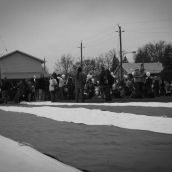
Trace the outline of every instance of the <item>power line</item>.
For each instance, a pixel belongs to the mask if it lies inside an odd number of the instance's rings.
[[[167,22],[172,21],[172,18],[165,18],[167,19],[162,19],[148,20],[139,21],[127,22],[123,22],[120,24],[125,24],[129,25],[130,24],[134,24],[147,23],[151,23],[156,22],[154,23],[161,22]]]
[[[101,39],[110,35],[112,35],[112,31],[110,30],[105,32],[100,32],[93,36],[88,37],[84,39],[85,41],[90,42],[96,42],[96,41]]]
[[[94,42],[92,41],[93,42],[88,42],[88,45],[91,45],[91,47],[99,47],[100,44],[101,46],[103,42],[107,42],[109,40],[113,40],[114,38],[113,39],[112,35],[113,34],[109,35],[105,37],[105,36],[100,39],[95,40]]]
[[[163,32],[159,31],[161,32],[157,31],[129,31],[127,32],[140,33],[149,33],[153,34],[151,33],[156,34],[160,33],[167,34],[172,33],[172,32],[168,31],[170,32],[166,31],[168,32]]]

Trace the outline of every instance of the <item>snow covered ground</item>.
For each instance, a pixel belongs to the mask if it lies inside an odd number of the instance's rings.
[[[51,139],[50,134],[48,137],[51,141],[50,149],[41,151],[44,153],[53,150],[53,154],[57,156],[64,154],[64,150],[68,149],[68,154],[61,159],[62,161],[79,168],[86,169],[92,169],[96,168],[98,172],[101,163],[103,169],[105,168],[112,171],[118,170],[118,164],[121,169],[124,169],[130,171],[130,163],[140,162],[140,164],[148,164],[146,165],[141,165],[137,164],[136,169],[147,169],[141,171],[148,171],[154,167],[158,167],[160,163],[162,169],[166,170],[166,161],[168,162],[167,166],[171,169],[169,160],[171,156],[170,149],[170,140],[172,132],[172,120],[171,115],[167,116],[158,116],[161,114],[165,114],[163,110],[166,108],[170,112],[172,107],[172,103],[144,102],[116,103],[70,103],[32,102],[30,103],[22,102],[23,106],[0,106],[0,110],[6,111],[8,112],[0,112],[3,114],[1,118],[2,134],[15,140],[18,140],[21,136],[20,129],[25,130],[24,134],[30,131],[30,124],[33,126],[41,123],[46,120],[52,126],[53,120],[85,124],[88,125],[99,125],[99,127],[95,126],[78,125],[79,129],[88,127],[93,129],[82,129],[86,135],[86,140],[78,140],[68,131],[70,123],[61,123],[62,126],[67,125],[67,127],[62,128],[63,132],[59,135],[59,125],[56,129],[43,127],[46,137],[47,135],[47,131],[55,131]],[[55,172],[80,171],[74,168],[48,157],[32,148],[26,145],[21,144],[6,138],[0,135],[0,171],[5,172],[31,172],[43,171]],[[70,143],[78,143],[78,154],[75,158],[81,160],[81,156],[84,160],[80,167],[80,160],[77,164],[75,161],[71,163],[71,159],[68,160],[66,157],[72,157],[70,151],[73,151],[73,144]],[[117,106],[121,106],[120,113],[105,111],[98,109],[90,109],[83,105],[96,105],[99,109],[99,106],[111,106],[110,109],[116,109]],[[142,112],[134,115],[130,110],[130,113],[121,112],[124,106],[139,106]],[[102,154],[95,152],[90,155],[94,157],[91,161],[91,165],[95,160],[94,166],[90,166],[90,162],[88,157],[83,158],[82,150],[93,152],[98,146]],[[164,107],[157,116],[148,116],[151,112],[148,107]],[[92,136],[85,131],[91,131],[98,136],[93,142],[84,142]],[[31,142],[35,135],[31,140],[30,138],[36,130],[35,128],[30,135],[28,140],[23,136],[23,140],[34,145],[35,142]],[[107,132],[99,131],[101,126],[104,130],[107,126],[116,126],[121,128],[112,127],[108,127],[109,138]],[[27,124],[30,117],[34,121],[41,121],[37,123],[29,123],[29,131],[25,124]],[[138,138],[138,132],[137,130],[153,131],[148,133],[140,132],[139,133],[144,135]],[[121,135],[120,128],[133,129],[132,131],[125,130],[126,133]],[[112,165],[107,164],[104,168],[104,161],[109,158]],[[9,127],[14,118],[19,124]],[[57,139],[61,149],[59,149],[52,147],[58,143],[56,143]],[[77,131],[77,136],[83,135],[83,133],[75,128],[74,131]],[[66,105],[71,107],[58,107],[58,105]],[[75,125],[71,123],[70,130],[73,133],[71,129]],[[9,112],[19,112],[21,115],[14,113],[6,113]],[[159,110],[157,108],[153,108],[158,114]],[[20,125],[20,120],[22,117],[23,121],[22,125]],[[147,115],[143,115],[144,111],[148,111]],[[72,142],[66,142],[67,137]],[[131,141],[136,146],[130,146]],[[64,149],[59,154],[59,152],[64,145]],[[12,137],[13,135],[17,135],[18,132],[18,137]],[[112,133],[109,133],[110,129],[113,129]],[[39,141],[36,145],[42,145]],[[113,157],[111,152],[115,150]],[[26,119],[24,118],[29,116],[28,115],[33,115]],[[56,135],[57,135],[56,142],[54,140]],[[158,157],[163,159],[159,161]],[[158,134],[156,133],[166,133],[164,134]],[[110,146],[106,146],[108,142]],[[85,143],[90,146],[85,146]],[[53,119],[49,120],[43,118]],[[146,145],[150,147],[147,149]],[[41,138],[36,141],[42,140]],[[17,121],[17,115],[19,116]],[[117,130],[119,132],[113,132]],[[104,149],[104,155],[102,152]]]
[[[81,171],[74,168],[64,164],[43,154],[28,146],[20,144],[14,141],[9,139],[2,136],[0,136],[0,171],[3,172],[79,172]]]
[[[66,105],[70,106],[77,105],[82,105],[82,106],[86,105],[90,105],[105,106],[135,106],[150,107],[165,107],[172,108],[172,102],[165,103],[159,102],[136,102],[114,103],[71,103],[55,102],[46,101],[42,102],[21,102],[21,104],[34,105],[45,105],[43,106],[48,105],[46,106],[55,105]]]
[[[71,122],[76,123],[81,123],[89,125],[111,125],[123,128],[129,129],[144,130],[168,134],[172,134],[172,118],[162,117],[149,116],[145,115],[140,115],[128,113],[118,113],[106,111],[97,110],[93,109],[79,108],[63,108],[51,106],[32,107],[2,106],[0,109],[5,111],[18,112],[26,113],[36,115],[40,117],[44,117],[59,121]],[[155,105],[158,107],[161,105],[154,103],[154,107]],[[41,102],[37,102],[34,104],[41,104]],[[168,106],[171,106],[170,102]],[[66,106],[66,103],[62,103],[65,104]],[[125,105],[126,107],[126,102]]]

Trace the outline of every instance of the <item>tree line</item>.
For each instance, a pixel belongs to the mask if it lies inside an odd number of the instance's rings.
[[[114,71],[119,64],[119,61],[117,57],[116,52],[113,48],[111,51],[110,49],[107,53],[103,54],[102,54],[98,57],[92,57],[84,58],[83,61],[83,72],[87,74],[91,72],[91,73],[98,74],[101,70],[101,66],[103,66],[111,71]],[[55,72],[63,74],[62,73],[66,75],[75,73],[76,69],[81,65],[80,60],[76,61],[75,60],[73,56],[69,54],[64,54],[58,59],[57,60],[55,64]]]
[[[162,63],[163,67],[163,71],[161,73],[161,77],[165,80],[171,81],[172,79],[172,45],[171,43],[167,43],[164,41],[161,41],[157,42],[149,43],[138,49],[137,54],[135,56],[135,63],[142,62],[140,63],[158,62]]]
[[[163,78],[167,80],[171,79],[172,81],[172,44],[164,41],[161,41],[157,42],[152,42],[148,43],[141,47],[137,50],[135,55],[134,56],[134,62],[137,63],[142,63],[159,62],[163,64],[164,69],[161,74]],[[87,74],[91,72],[95,74],[95,75],[99,73],[102,65],[106,68],[113,72],[115,71],[118,66],[119,66],[120,62],[115,49],[113,49],[97,57],[92,57],[84,58],[83,61],[83,71]],[[58,58],[55,64],[55,72],[67,75],[75,73],[76,69],[80,66],[80,59],[79,61],[75,61],[73,56],[69,54],[64,54],[59,58]],[[122,60],[123,60],[123,63],[128,63],[128,59],[125,55]]]

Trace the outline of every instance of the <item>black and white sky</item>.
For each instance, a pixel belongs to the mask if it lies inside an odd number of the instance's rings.
[[[115,48],[118,53],[119,49],[119,36],[117,32],[119,23],[125,32],[122,35],[123,49],[126,51],[135,51],[140,47],[147,43],[162,40],[172,43],[172,0],[0,0],[0,54],[6,53],[5,52],[6,47],[9,52],[16,50],[20,50],[42,59],[45,57],[50,71],[53,71],[55,61],[63,54],[70,54],[77,59],[80,57],[80,51],[79,47],[82,40],[85,47],[83,51],[83,57],[95,57],[111,49]],[[130,61],[132,61],[132,57],[129,55]]]

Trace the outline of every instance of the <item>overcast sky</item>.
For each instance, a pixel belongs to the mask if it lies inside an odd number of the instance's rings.
[[[83,57],[94,57],[106,52],[114,47],[118,53],[119,49],[119,36],[117,32],[119,23],[125,32],[122,35],[123,49],[127,51],[135,51],[140,47],[147,43],[162,40],[172,43],[172,0],[0,0],[0,54],[5,53],[5,47],[10,52],[16,50],[20,50],[39,58],[43,59],[45,57],[50,71],[53,71],[55,61],[63,54],[70,54],[76,58],[80,57],[80,51],[79,47],[82,39],[84,47],[83,52]],[[128,55],[131,61],[131,56]]]

